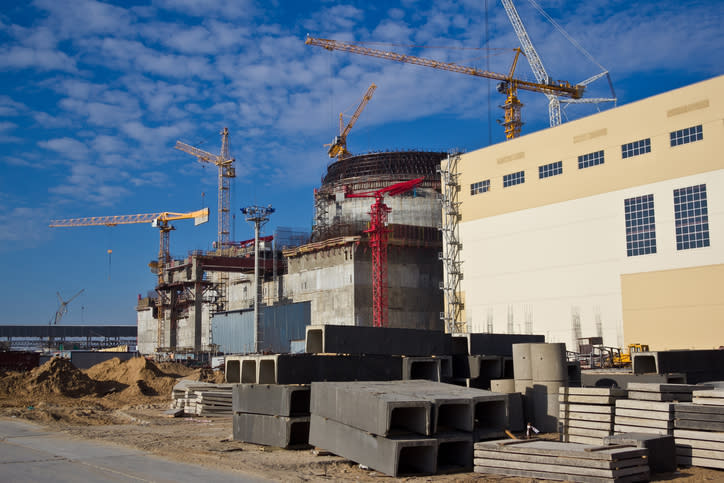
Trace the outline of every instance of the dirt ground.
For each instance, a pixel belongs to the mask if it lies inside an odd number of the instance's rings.
[[[459,473],[394,479],[334,455],[316,452],[309,448],[286,450],[239,442],[232,439],[232,417],[195,417],[169,418],[162,413],[170,407],[172,388],[181,378],[222,383],[220,373],[206,370],[192,370],[180,364],[166,363],[157,364],[139,358],[125,362],[113,359],[81,372],[64,359],[54,359],[30,372],[0,374],[0,417],[28,419],[78,438],[104,441],[144,450],[170,459],[197,464],[216,469],[236,470],[278,481],[357,481],[366,482],[383,480],[459,482],[472,481],[532,482],[541,480],[497,477],[472,473]],[[724,480],[724,472],[710,469],[682,468],[675,474],[655,475],[654,481],[700,482]]]

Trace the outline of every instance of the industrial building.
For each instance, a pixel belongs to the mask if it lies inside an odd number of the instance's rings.
[[[452,158],[443,164],[443,170],[460,190],[457,204],[448,204],[459,211],[459,224],[450,228],[459,235],[456,266],[462,267],[458,297],[462,316],[471,332],[522,333],[544,334],[548,342],[565,342],[569,350],[577,350],[576,338],[602,336],[605,345],[619,347],[635,342],[649,344],[652,350],[717,348],[724,339],[724,302],[719,290],[724,284],[724,123],[724,75]]]
[[[374,153],[340,158],[330,164],[314,197],[315,227],[307,237],[281,231],[259,242],[261,316],[257,327],[252,315],[255,297],[253,240],[244,243],[232,242],[209,252],[192,252],[184,260],[171,260],[162,267],[155,295],[138,300],[138,351],[145,354],[159,353],[253,352],[255,337],[260,351],[288,352],[291,340],[303,339],[305,326],[330,324],[372,326],[372,261],[369,243],[370,207],[375,198],[349,196],[353,194],[371,193],[397,183],[417,178],[425,178],[413,190],[383,199],[389,208],[387,277],[388,281],[388,327],[442,329],[443,296],[440,289],[443,267],[438,257],[442,244],[439,228],[441,220],[439,165],[447,153],[407,151]]]

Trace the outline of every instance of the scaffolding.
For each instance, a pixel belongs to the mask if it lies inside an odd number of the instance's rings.
[[[444,310],[441,314],[441,318],[444,322],[446,332],[454,334],[463,334],[469,331],[466,320],[460,285],[463,278],[461,255],[462,246],[459,233],[459,222],[461,218],[459,196],[460,190],[458,166],[460,159],[460,153],[451,153],[440,165],[439,172],[441,179],[442,201],[442,223],[440,227],[443,240],[443,251],[438,255],[443,263],[443,281],[440,286],[444,293]]]

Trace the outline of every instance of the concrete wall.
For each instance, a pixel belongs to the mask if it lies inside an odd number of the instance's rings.
[[[153,318],[153,308],[149,307],[141,310],[137,310],[137,344],[138,352],[145,355],[154,353],[158,345],[157,342],[157,332],[158,324],[157,320]]]
[[[718,208],[724,205],[724,135],[724,76],[463,155],[460,162],[462,214],[461,232],[466,316],[474,331],[485,331],[544,334],[548,342],[565,342],[572,351],[578,326],[581,336],[602,336],[606,345],[620,346],[629,342],[651,343],[653,350],[684,347],[712,348],[707,336],[680,338],[692,323],[703,334],[711,334],[720,315],[721,298],[703,290],[692,305],[685,309],[686,296],[675,297],[678,330],[662,331],[660,312],[668,306],[663,280],[673,285],[667,290],[677,290],[677,284],[692,287],[705,286],[724,265],[724,212]],[[706,184],[711,246],[677,251],[673,189]],[[627,256],[624,199],[653,194],[657,251],[649,255]],[[669,145],[669,132],[702,124],[703,140],[673,147]],[[651,152],[623,159],[621,145],[650,137]],[[604,150],[605,161],[601,165],[578,169],[578,155]],[[538,166],[562,160],[563,174],[539,180]],[[503,175],[524,170],[526,183],[503,188]],[[490,179],[489,192],[471,195],[471,183]],[[711,266],[711,271],[684,272],[680,269]],[[673,270],[668,276],[643,274]],[[624,310],[622,302],[624,295],[629,310]],[[629,286],[624,294],[622,284]]]

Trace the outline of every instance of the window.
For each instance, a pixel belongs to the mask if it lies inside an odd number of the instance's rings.
[[[676,238],[677,250],[697,248],[710,246],[706,184],[689,187],[674,190],[674,203]]]
[[[653,194],[641,196],[624,200],[626,228],[627,257],[656,253],[656,244]]]
[[[515,185],[524,183],[525,179],[525,171],[520,171],[510,174],[504,175],[503,180],[503,188]]]
[[[622,151],[622,158],[624,159],[635,156],[651,152],[651,147],[650,138],[641,140],[635,141],[631,143],[621,145]]]
[[[539,166],[539,179],[545,178],[562,174],[562,160],[557,162],[552,163],[545,165]]]
[[[676,131],[670,132],[670,143],[671,147],[698,141],[703,139],[703,130],[702,125],[699,125]]]
[[[470,184],[471,195],[481,194],[490,191],[490,179]]]
[[[579,156],[578,157],[578,168],[580,169],[587,168],[592,166],[599,165],[604,163],[604,150],[595,152]]]

